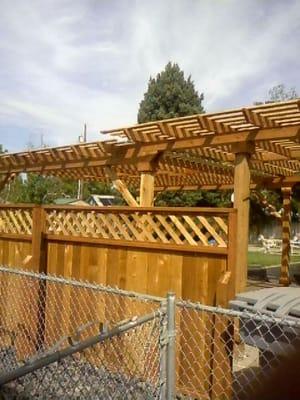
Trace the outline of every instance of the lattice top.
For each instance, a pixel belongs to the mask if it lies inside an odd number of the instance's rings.
[[[66,210],[62,209],[48,209],[46,217],[46,232],[53,235],[76,236],[112,240],[117,240],[181,245],[227,247],[228,235],[228,215],[203,215],[191,214],[182,212],[182,214],[172,213],[171,209],[169,214],[154,212],[148,213],[135,211],[129,212],[110,213],[109,209],[96,211],[70,209]]]
[[[1,208],[0,211],[0,233],[11,234],[19,234],[30,235],[32,232],[32,208]]]

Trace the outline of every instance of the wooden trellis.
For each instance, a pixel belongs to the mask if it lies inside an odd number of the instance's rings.
[[[46,233],[53,235],[78,236],[112,240],[118,240],[195,246],[207,246],[226,247],[227,243],[228,227],[228,215],[221,215],[222,210],[217,211],[218,216],[210,215],[199,215],[195,209],[162,209],[160,208],[152,210],[146,213],[139,208],[134,208],[126,209],[122,208],[96,209],[85,208],[67,209],[59,209],[55,207],[52,209],[48,207],[46,215]]]
[[[0,234],[17,234],[31,235],[32,231],[32,208],[25,206],[20,208],[0,208]]]

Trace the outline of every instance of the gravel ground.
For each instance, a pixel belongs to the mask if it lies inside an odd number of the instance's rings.
[[[8,400],[61,399],[66,400],[70,399],[117,400],[148,400],[158,398],[156,389],[145,383],[133,378],[128,378],[123,375],[109,372],[103,368],[97,368],[87,362],[74,357],[69,357],[29,374],[24,377],[4,385],[0,390],[0,400]],[[16,363],[15,357],[12,349],[0,352],[0,371],[11,369]]]

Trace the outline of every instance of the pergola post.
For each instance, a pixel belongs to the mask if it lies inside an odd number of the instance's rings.
[[[141,174],[140,187],[140,206],[145,207],[150,207],[154,205],[154,177],[153,173],[147,172],[142,172]]]
[[[243,291],[245,288],[247,283],[248,261],[248,246],[249,224],[250,194],[250,176],[249,159],[255,148],[253,141],[239,146],[233,146],[233,150],[235,154],[234,181],[234,206],[237,210],[237,236],[236,259],[235,288],[236,293]]]
[[[152,207],[154,204],[154,196],[155,182],[154,184],[155,176],[155,172],[157,168],[158,160],[158,155],[154,158],[152,158],[147,161],[142,162],[138,163],[137,167],[140,174],[140,207]]]
[[[290,282],[289,268],[290,262],[290,252],[291,248],[290,244],[291,236],[291,201],[292,187],[282,187],[283,203],[282,228],[282,248],[281,265],[279,283],[285,286],[289,286]]]

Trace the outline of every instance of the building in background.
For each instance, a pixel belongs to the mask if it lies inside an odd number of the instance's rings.
[[[92,206],[110,206],[114,205],[115,200],[115,196],[109,195],[90,195],[88,199],[87,198],[87,203]]]
[[[114,205],[114,203],[115,197],[110,195],[90,195],[86,201],[75,198],[71,198],[65,197],[67,198],[58,198],[54,200],[54,204],[59,205],[64,205],[91,206],[110,206]]]

